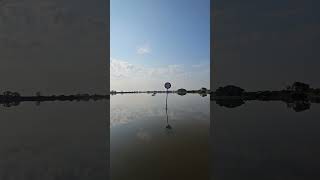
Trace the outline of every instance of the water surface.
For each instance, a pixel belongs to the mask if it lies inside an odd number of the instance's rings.
[[[157,94],[155,97],[150,94],[132,94],[130,95],[119,95],[111,96],[111,130],[110,148],[111,166],[111,180],[117,180],[128,179],[132,180],[153,179],[151,180],[201,179],[209,179],[209,142],[210,116],[209,97],[202,97],[197,94],[193,95],[180,96],[176,94],[169,94],[167,107],[168,119],[167,123],[166,104],[166,94]]]
[[[297,179],[301,180],[320,179],[319,169],[320,165],[320,133],[319,129],[320,125],[320,104],[312,104],[311,108],[304,111],[298,112],[286,107],[287,105],[282,102],[274,102],[248,101],[244,105],[234,108],[221,107],[212,102],[213,117],[211,123],[211,137],[213,152],[211,161],[213,165],[211,176],[216,180],[224,180],[245,179],[249,180],[264,179]]]
[[[105,101],[89,101],[87,102],[45,102],[38,106],[30,102],[23,102],[19,106],[5,107],[0,107],[0,180],[6,180],[77,180],[107,179],[108,175],[108,151],[107,146],[108,138],[108,121]]]

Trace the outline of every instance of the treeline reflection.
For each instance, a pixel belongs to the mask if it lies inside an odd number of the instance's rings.
[[[310,109],[312,101],[311,103],[310,101],[298,100],[297,101],[287,102],[283,102],[287,104],[287,107],[295,111],[296,112],[301,112]],[[245,101],[241,99],[216,99],[218,100],[213,100],[215,101],[217,105],[228,108],[235,108],[245,104]],[[314,103],[319,103],[319,101],[315,101],[317,102],[312,102]]]

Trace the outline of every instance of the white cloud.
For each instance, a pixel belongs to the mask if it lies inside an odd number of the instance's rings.
[[[194,64],[191,66],[194,68],[204,68],[210,66],[209,62],[203,63],[205,62],[200,62],[202,63]]]
[[[111,58],[110,70],[111,72],[111,89],[116,90],[161,90],[163,87],[163,83],[167,81],[172,82],[172,88],[176,89],[180,88],[197,89],[201,87],[209,87],[209,77],[210,75],[209,66],[206,66],[200,69],[192,66],[188,67],[184,65],[178,64],[174,64],[165,66],[157,67],[149,67],[141,65],[135,65],[123,60]]]
[[[147,43],[146,45],[144,45],[140,47],[137,48],[136,53],[142,55],[146,54],[150,54],[151,53],[151,49]]]
[[[112,78],[134,78],[138,77],[143,78],[149,78],[147,79],[154,78],[159,78],[172,77],[183,76],[185,73],[184,67],[181,65],[175,65],[175,64],[162,67],[155,67],[157,68],[152,67],[148,67],[141,65],[135,65],[131,64],[126,61],[111,58],[111,63],[110,67],[111,75]]]

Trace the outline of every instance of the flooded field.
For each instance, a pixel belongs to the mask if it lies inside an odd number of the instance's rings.
[[[213,153],[211,157],[212,168],[211,175],[214,180],[224,180],[245,179],[249,180],[260,179],[296,179],[307,180],[319,179],[320,175],[319,170],[320,152],[320,133],[319,129],[320,125],[320,104],[312,104],[310,109],[298,112],[295,112],[292,108],[288,108],[285,103],[271,101],[267,102],[255,101],[251,101],[235,108],[228,108],[219,106],[212,102],[213,116],[211,123],[211,140],[213,147]]]
[[[34,103],[21,103],[20,105],[12,107],[1,107],[0,116],[0,179],[7,180],[25,180],[29,179],[36,180],[57,180],[81,180],[104,179],[108,179],[108,149],[107,145],[108,137],[108,120],[106,108],[106,103],[102,101],[96,102],[91,101],[87,102],[46,102],[37,107]]]
[[[111,132],[110,147],[111,167],[110,171],[112,180],[129,179],[133,180],[150,179],[165,179],[169,180],[178,179],[209,179],[209,143],[210,121],[210,109],[209,105],[210,101],[209,97],[202,97],[198,94],[182,96],[175,94],[169,94],[168,98],[167,111],[166,110],[166,94],[157,94],[155,97],[150,94],[133,94],[131,95],[118,95],[112,96],[110,101],[111,107],[111,125],[110,134]]]

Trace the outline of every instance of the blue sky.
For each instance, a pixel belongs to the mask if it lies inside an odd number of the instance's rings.
[[[120,90],[129,90],[162,89],[164,81],[171,81],[174,89],[182,87],[186,88],[197,89],[203,86],[209,88],[210,40],[210,0],[111,0],[111,20],[110,24],[111,50],[111,89]]]

